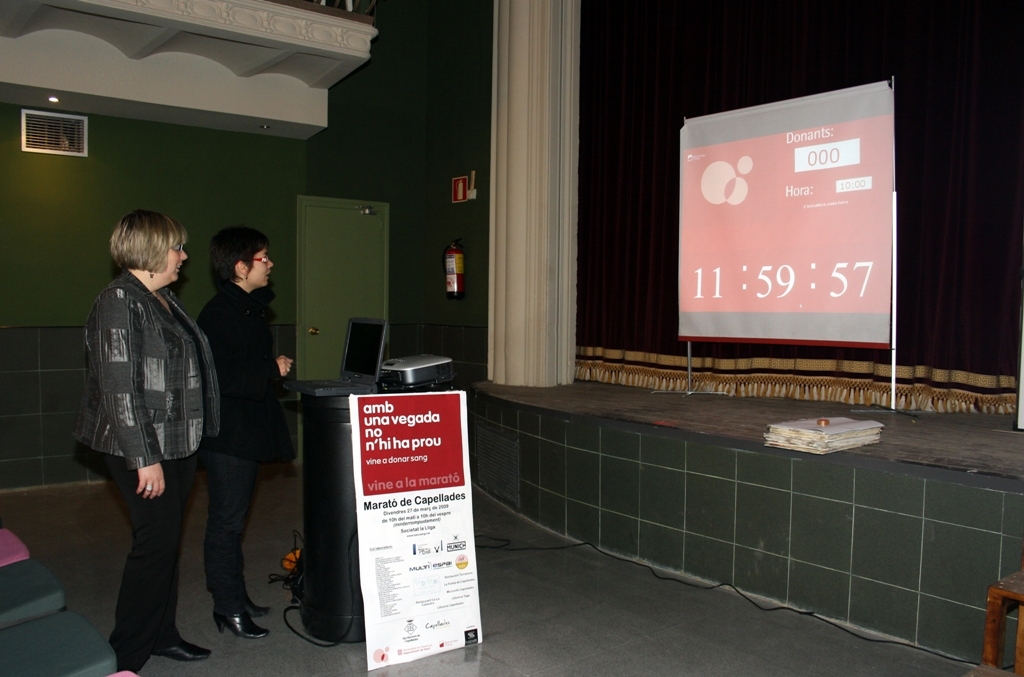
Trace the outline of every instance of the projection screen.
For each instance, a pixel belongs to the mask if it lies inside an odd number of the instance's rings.
[[[679,293],[679,339],[686,340],[843,345],[884,348],[890,345],[894,195],[893,162],[893,95],[888,83],[884,82],[686,120],[681,130]]]

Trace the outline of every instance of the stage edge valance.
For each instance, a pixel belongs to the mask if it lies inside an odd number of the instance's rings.
[[[697,391],[719,392],[738,397],[770,397],[800,400],[839,402],[853,405],[890,407],[890,365],[865,361],[766,358],[722,359],[694,357],[692,367],[692,388]],[[1013,376],[976,374],[962,371],[938,369],[922,365],[911,366],[897,365],[896,410],[962,413],[1016,414],[1017,409],[1016,380]],[[683,391],[687,389],[687,360],[685,356],[666,355],[590,347],[577,347],[575,379],[659,390]]]

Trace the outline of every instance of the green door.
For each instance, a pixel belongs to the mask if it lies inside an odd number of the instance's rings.
[[[299,196],[298,204],[296,377],[301,380],[338,377],[348,320],[352,317],[388,318],[388,203]]]

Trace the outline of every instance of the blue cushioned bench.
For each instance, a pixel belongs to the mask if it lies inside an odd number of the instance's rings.
[[[61,584],[45,565],[34,559],[25,559],[0,567],[0,627],[17,623],[62,610],[65,606],[65,593]]]
[[[106,639],[81,615],[71,611],[62,611],[0,630],[0,677],[26,677],[30,676],[63,677],[105,677],[117,671],[116,656]]]

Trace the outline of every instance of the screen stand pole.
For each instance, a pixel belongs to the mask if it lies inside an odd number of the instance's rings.
[[[891,409],[895,411],[897,407],[896,398],[896,351],[894,347],[891,351],[891,373],[890,396]]]
[[[897,409],[896,392],[896,379],[897,361],[896,354],[897,344],[896,340],[897,336],[897,261],[897,194],[895,189],[892,194],[892,257],[891,278],[892,282],[891,303],[892,313],[890,331],[891,359],[891,378],[890,399],[891,409],[894,413]],[[893,149],[893,165],[895,168],[895,149]]]
[[[729,395],[725,392],[713,391],[697,391],[693,390],[692,365],[692,342],[687,340],[687,387],[685,391],[681,393],[676,390],[653,390],[650,394],[657,394],[661,393],[672,394],[681,394],[685,397],[694,394],[717,395]]]
[[[687,344],[687,394],[693,393],[692,386],[692,342],[688,341]]]

